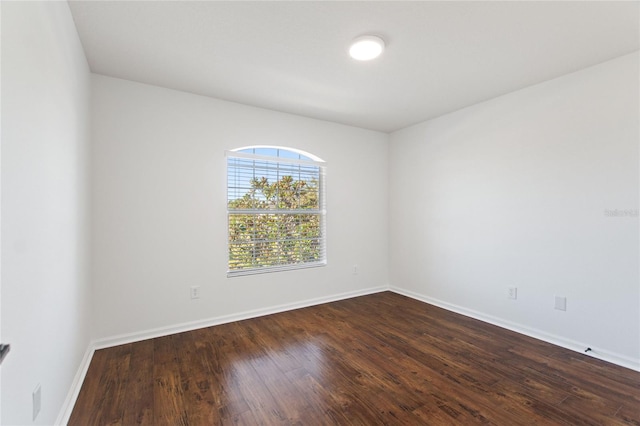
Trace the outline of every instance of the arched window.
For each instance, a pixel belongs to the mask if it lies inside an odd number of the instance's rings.
[[[242,275],[321,266],[326,264],[324,173],[326,163],[311,154],[289,148],[262,146],[255,146],[227,151],[227,189],[228,241],[228,276]]]

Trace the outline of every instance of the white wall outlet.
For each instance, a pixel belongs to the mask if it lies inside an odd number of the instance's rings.
[[[190,295],[191,299],[199,299],[200,297],[200,286],[192,286],[190,289]]]
[[[508,298],[511,299],[517,299],[517,288],[515,287],[509,287],[508,290]]]
[[[358,273],[358,265],[356,264],[354,264],[352,268],[352,273],[353,275],[357,275]]]
[[[41,409],[41,386],[39,383],[32,394],[33,420],[35,421]]]
[[[566,297],[560,296],[555,296],[555,309],[557,310],[566,311]]]

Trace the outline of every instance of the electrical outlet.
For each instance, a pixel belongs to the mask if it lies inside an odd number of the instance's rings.
[[[508,289],[508,298],[513,300],[517,299],[517,288],[515,287],[511,287],[509,288]]]
[[[33,421],[35,421],[41,409],[41,386],[39,383],[34,391],[33,390],[32,397],[33,417]]]
[[[566,297],[560,296],[555,296],[555,309],[557,310],[566,311]]]
[[[358,265],[356,264],[354,264],[352,268],[352,273],[353,275],[357,275],[358,273]]]
[[[192,286],[190,289],[190,293],[191,299],[199,299],[200,297],[200,286]]]

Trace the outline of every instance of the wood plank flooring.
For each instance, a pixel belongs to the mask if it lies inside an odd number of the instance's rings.
[[[96,351],[68,425],[204,425],[225,424],[264,425],[421,425],[495,424],[500,425],[559,424],[582,425],[640,424],[640,373],[614,365],[389,292],[385,292],[254,319],[217,326]]]

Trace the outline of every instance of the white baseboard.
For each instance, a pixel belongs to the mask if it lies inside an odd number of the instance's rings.
[[[93,342],[95,349],[100,349],[144,340],[198,329],[273,314],[331,302],[390,290],[387,286],[378,287],[342,293],[329,296],[316,298],[254,310],[246,311],[240,313],[216,317],[153,329],[139,332],[124,334],[96,340]]]
[[[390,290],[387,286],[381,286],[323,297],[316,298],[260,309],[242,312],[237,314],[216,317],[138,332],[125,334],[94,340],[90,342],[55,424],[63,426],[67,424],[75,404],[89,367],[93,355],[96,350],[144,340],[198,329],[283,312],[317,305]]]
[[[55,425],[67,425],[76,401],[85,378],[95,350],[93,347],[92,343],[90,343],[84,355],[62,407],[57,419],[56,420]]]
[[[407,290],[392,286],[388,289],[396,293],[469,317],[534,338],[589,356],[596,358],[627,368],[640,372],[640,360],[636,359],[595,347],[591,347],[591,351],[585,353],[584,349],[590,346],[586,344],[542,331],[473,310],[462,307]]]

